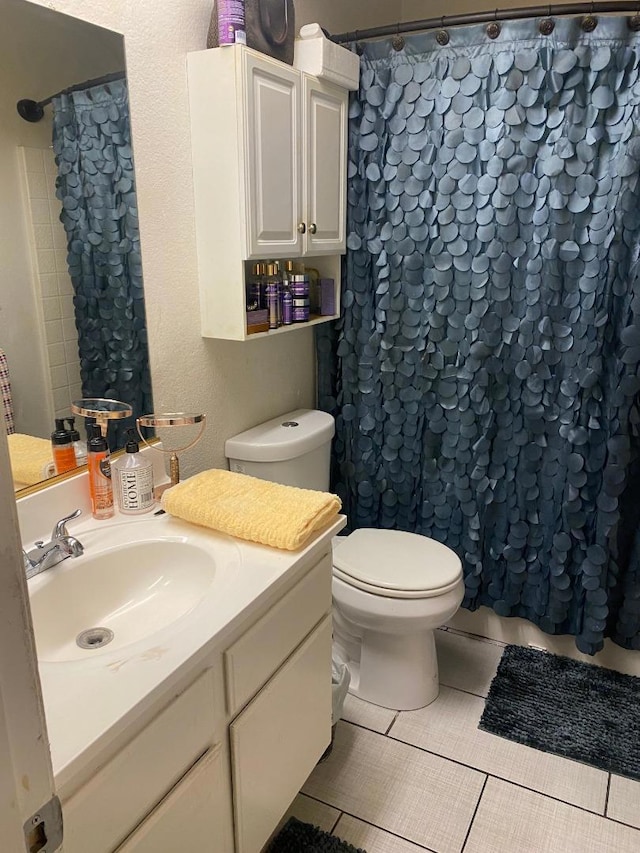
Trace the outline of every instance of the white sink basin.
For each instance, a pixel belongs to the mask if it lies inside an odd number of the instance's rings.
[[[85,554],[77,558],[69,558],[29,582],[31,607],[38,658],[44,662],[61,662],[86,659],[115,651],[149,638],[175,623],[191,611],[220,583],[223,587],[228,576],[228,555],[218,560],[213,550],[184,537],[164,537],[123,542],[110,547],[92,549],[91,535],[77,534],[85,546]],[[109,539],[130,538],[134,525],[124,525]]]

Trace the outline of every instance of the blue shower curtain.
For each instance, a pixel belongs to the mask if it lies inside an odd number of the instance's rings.
[[[53,145],[58,171],[56,194],[62,205],[61,218],[68,237],[68,266],[73,286],[83,396],[115,398],[131,404],[134,417],[153,411],[147,347],[139,231],[127,88],[124,79],[55,97],[53,101]],[[123,447],[124,430],[134,423],[133,418],[114,422],[108,430],[112,446]]]
[[[623,18],[601,18],[594,34],[583,33],[577,20],[557,20],[551,36],[540,35],[535,21],[506,23],[494,42],[481,26],[451,30],[449,44],[440,47],[433,33],[412,36],[398,52],[387,41],[365,45],[361,59],[361,85],[351,102],[349,136],[348,237],[340,322],[317,332],[320,406],[337,417],[332,483],[342,498],[352,528],[371,526],[416,531],[448,544],[464,561],[467,609],[487,605],[501,615],[526,617],[549,633],[572,633],[580,650],[594,654],[608,635],[627,648],[640,648],[640,457],[638,392],[640,388],[640,72],[640,43]]]

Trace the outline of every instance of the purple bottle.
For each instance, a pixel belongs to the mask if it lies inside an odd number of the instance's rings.
[[[246,44],[245,15],[245,4],[244,0],[217,0],[218,34],[218,40],[219,46],[238,43]]]
[[[282,319],[283,325],[291,325],[293,322],[293,298],[289,288],[286,284],[283,289],[282,302]]]

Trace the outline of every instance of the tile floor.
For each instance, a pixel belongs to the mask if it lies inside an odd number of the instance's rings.
[[[441,691],[435,703],[420,711],[395,713],[348,696],[331,757],[316,768],[288,812],[372,853],[490,853],[638,853],[640,849],[640,783],[511,742],[476,729],[488,689],[502,652],[502,645],[445,629],[437,633]]]

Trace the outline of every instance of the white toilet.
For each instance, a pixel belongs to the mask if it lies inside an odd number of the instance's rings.
[[[412,710],[429,704],[438,696],[438,669],[433,632],[454,615],[463,600],[464,588],[461,562],[455,553],[441,543],[420,535],[394,530],[364,528],[334,540],[333,575],[334,623],[334,654],[348,663],[351,675],[350,692],[367,701],[395,710]],[[300,409],[278,417],[227,440],[225,450],[230,470],[289,485],[327,491],[329,487],[330,448],[335,429],[333,417],[320,411]]]

